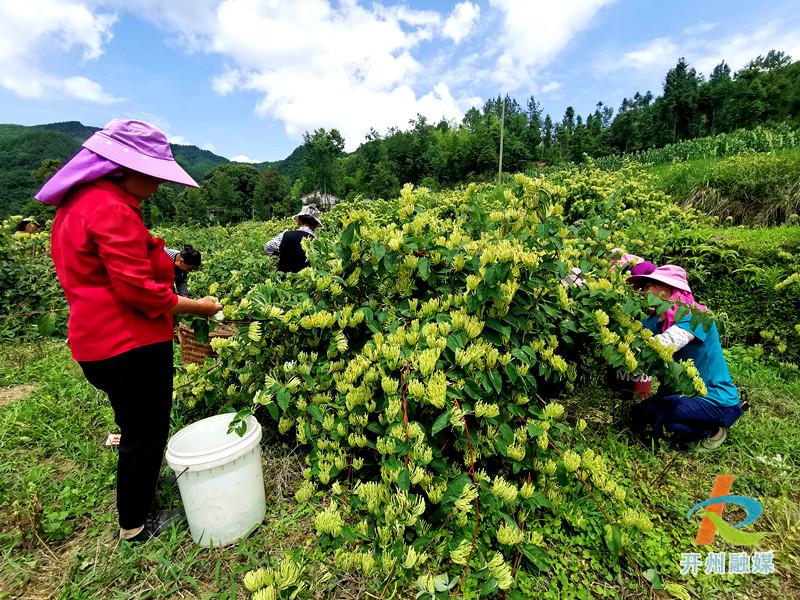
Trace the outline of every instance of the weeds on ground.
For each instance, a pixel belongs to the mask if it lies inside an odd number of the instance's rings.
[[[390,582],[358,580],[338,575],[316,546],[311,506],[298,506],[292,497],[301,480],[302,464],[293,449],[269,441],[264,448],[264,468],[267,475],[268,513],[264,526],[233,547],[205,550],[194,545],[185,527],[176,527],[140,548],[115,544],[114,454],[101,446],[107,432],[113,430],[113,416],[103,396],[86,383],[62,343],[11,346],[0,351],[0,387],[22,383],[35,386],[33,394],[0,410],[0,589],[10,598],[247,598],[241,578],[250,569],[277,564],[287,554],[306,565],[314,598],[364,598],[369,591],[403,596],[408,590],[394,590]],[[732,429],[730,439],[717,453],[694,455],[664,445],[647,449],[627,433],[624,422],[625,402],[594,385],[575,396],[568,410],[588,422],[586,442],[604,453],[618,478],[645,511],[658,516],[655,529],[632,554],[644,578],[683,586],[695,598],[786,598],[800,595],[800,494],[796,489],[800,468],[795,448],[800,435],[800,379],[770,364],[750,348],[734,347],[729,356],[735,382],[749,394],[751,409]],[[693,541],[698,523],[685,519],[688,508],[707,497],[716,473],[734,473],[734,493],[757,497],[765,507],[756,529],[771,532],[762,549],[775,551],[775,576],[681,576],[679,565],[681,553],[697,551]],[[573,519],[552,528],[547,537],[552,569],[542,573],[517,572],[518,597],[608,597],[647,598],[650,593],[643,581],[625,576],[628,569],[608,567],[608,548],[587,548],[582,542],[602,521],[589,501]],[[175,490],[159,496],[161,503],[178,502]],[[738,551],[717,539],[713,551]],[[182,416],[176,413],[175,426],[181,426]]]

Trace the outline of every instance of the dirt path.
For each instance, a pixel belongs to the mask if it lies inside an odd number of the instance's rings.
[[[21,384],[19,385],[15,385],[0,387],[0,409],[16,401],[23,399],[32,393],[36,388],[34,385]]]

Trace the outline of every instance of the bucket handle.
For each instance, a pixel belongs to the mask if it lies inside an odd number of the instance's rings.
[[[189,467],[187,466],[176,476],[175,481],[177,482],[178,479],[185,473],[189,470]]]

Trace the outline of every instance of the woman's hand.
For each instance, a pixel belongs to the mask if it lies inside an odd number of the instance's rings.
[[[222,306],[215,297],[209,296],[202,298],[198,300],[192,299],[186,297],[178,296],[178,301],[169,312],[172,314],[192,314],[209,317],[214,315],[222,309]]]
[[[213,316],[223,308],[221,303],[213,296],[207,296],[197,300],[199,306],[197,314],[204,316]]]

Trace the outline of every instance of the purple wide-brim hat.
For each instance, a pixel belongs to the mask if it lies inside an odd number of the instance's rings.
[[[95,133],[82,144],[83,147],[126,168],[167,181],[194,187],[199,187],[195,181],[174,159],[166,136],[160,129],[144,121],[114,119],[102,130]]]
[[[688,282],[685,270],[677,265],[666,265],[658,267],[649,274],[645,274],[633,275],[627,279],[627,283],[634,285],[640,286],[649,281],[659,282],[680,290],[691,293],[691,289]]]
[[[166,135],[156,127],[142,121],[114,119],[84,142],[80,151],[74,156],[46,182],[34,197],[41,202],[52,205],[59,205],[67,193],[74,187],[108,176],[121,175],[125,170],[136,171],[163,180],[194,187],[199,186],[174,159]]]

